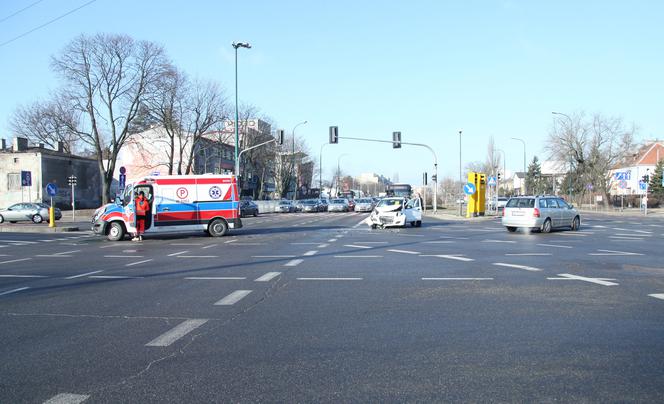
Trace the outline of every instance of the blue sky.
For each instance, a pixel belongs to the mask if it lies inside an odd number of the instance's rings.
[[[310,122],[296,129],[317,159],[330,125],[339,125],[340,135],[390,140],[392,131],[401,131],[403,141],[426,143],[437,152],[440,176],[458,177],[459,130],[463,130],[462,151],[464,162],[485,160],[488,140],[492,135],[498,148],[505,150],[508,170],[522,169],[522,145],[510,137],[526,139],[528,160],[535,154],[545,160],[544,140],[554,121],[550,111],[600,113],[620,117],[639,126],[638,139],[663,138],[664,2],[655,1],[409,1],[177,1],[97,0],[81,10],[0,48],[0,137],[11,138],[7,121],[17,105],[43,98],[59,86],[49,67],[49,59],[79,33],[121,33],[162,44],[173,61],[192,76],[218,80],[232,100],[234,93],[233,41],[249,41],[253,48],[240,50],[240,101],[256,105],[287,132],[304,119]],[[400,181],[420,184],[423,171],[432,171],[432,156],[426,149],[407,147],[394,151],[390,145],[343,140],[338,145],[324,147],[324,177],[330,177],[339,155],[346,173],[376,172],[391,177],[398,172]],[[87,2],[83,0],[45,0],[0,24],[0,44]],[[5,0],[0,3],[0,20],[37,0]]]

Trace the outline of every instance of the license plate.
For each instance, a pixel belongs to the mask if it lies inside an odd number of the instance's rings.
[[[521,211],[513,211],[512,214],[512,216],[524,216],[525,212]]]

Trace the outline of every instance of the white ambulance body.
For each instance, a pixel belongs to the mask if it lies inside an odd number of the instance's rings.
[[[172,233],[183,232],[204,231],[213,236],[224,236],[228,230],[242,227],[239,210],[239,199],[236,178],[230,175],[180,175],[178,176],[153,176],[145,177],[127,184],[121,199],[98,209],[93,219],[93,230],[96,234],[105,235],[111,240],[122,240],[126,234],[136,233],[135,210],[135,199],[139,192],[143,191],[150,204],[150,211],[146,218],[145,234]]]

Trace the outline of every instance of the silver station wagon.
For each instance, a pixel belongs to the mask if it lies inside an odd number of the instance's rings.
[[[502,221],[502,225],[506,227],[509,232],[513,232],[520,228],[531,230],[539,230],[544,233],[548,233],[555,228],[566,228],[577,231],[580,227],[580,215],[576,209],[559,197],[555,196],[545,196],[525,196],[513,197],[507,202],[503,211]]]

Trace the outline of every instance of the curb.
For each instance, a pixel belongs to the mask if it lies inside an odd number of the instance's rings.
[[[16,233],[48,233],[71,232],[75,232],[80,231],[80,226],[64,226],[51,228],[49,227],[38,227],[20,226],[22,225],[14,226],[8,226],[2,225],[0,228],[0,233],[7,233],[11,232]]]

